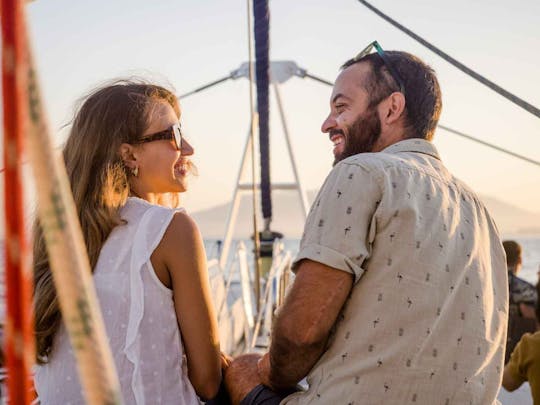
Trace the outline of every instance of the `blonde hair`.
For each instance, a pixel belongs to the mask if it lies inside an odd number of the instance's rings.
[[[119,213],[120,208],[125,204],[130,192],[129,179],[130,173],[124,165],[118,151],[122,143],[135,144],[144,134],[147,129],[151,112],[156,102],[168,102],[179,117],[180,113],[178,102],[173,92],[163,87],[131,79],[118,81],[97,89],[84,98],[81,106],[76,114],[67,140],[63,150],[63,155],[90,262],[91,268],[95,267],[102,247],[113,228],[122,223]],[[54,337],[60,325],[61,319],[58,300],[49,265],[49,260],[41,227],[37,220],[34,227],[33,263],[35,288],[34,294],[36,347],[36,358],[39,365],[47,362],[53,343]]]

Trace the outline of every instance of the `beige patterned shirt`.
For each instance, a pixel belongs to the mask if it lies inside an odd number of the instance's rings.
[[[354,274],[353,288],[333,331],[326,351],[308,375],[309,391],[288,396],[281,404],[323,404],[327,405],[412,404],[446,405],[493,404],[501,382],[508,307],[508,292],[505,256],[496,226],[484,206],[470,189],[450,174],[443,165],[434,146],[426,140],[408,139],[390,146],[380,153],[364,153],[347,158],[334,167],[319,192],[309,214],[296,263],[305,258]]]

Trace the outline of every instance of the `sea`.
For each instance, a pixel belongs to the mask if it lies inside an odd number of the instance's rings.
[[[539,281],[540,263],[540,235],[522,236],[524,235],[513,236],[503,237],[503,240],[514,240],[521,244],[523,251],[522,257],[523,261],[522,268],[518,276],[523,279],[534,285]],[[244,244],[248,253],[248,263],[252,263],[253,259],[253,243],[251,239],[241,239],[232,241],[228,263],[229,265],[234,259],[233,251],[236,252],[236,247],[240,243]],[[208,259],[218,258],[220,255],[221,243],[221,239],[205,239],[204,241]],[[291,252],[293,258],[298,251],[300,239],[283,239],[284,250]],[[225,268],[229,268],[228,264]]]

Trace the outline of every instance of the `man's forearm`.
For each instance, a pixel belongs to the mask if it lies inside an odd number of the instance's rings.
[[[278,333],[273,334],[272,343],[269,354],[269,362],[270,368],[268,378],[271,385],[274,389],[280,390],[292,387],[305,377],[324,352],[326,340],[306,345],[295,343],[288,339],[283,335]]]

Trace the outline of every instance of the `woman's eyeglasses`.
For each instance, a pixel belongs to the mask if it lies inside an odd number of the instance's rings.
[[[375,48],[377,53],[382,59],[390,74],[396,82],[400,88],[400,92],[405,95],[405,90],[404,83],[399,74],[392,64],[382,48],[377,41],[373,41],[363,50],[353,58],[349,60],[343,64],[342,69],[346,68],[356,63],[361,59],[371,53],[372,49]]]
[[[177,150],[181,150],[182,144],[182,135],[180,127],[180,124],[173,124],[172,126],[163,131],[156,133],[148,135],[134,143],[137,144],[146,143],[159,140],[174,140]]]

